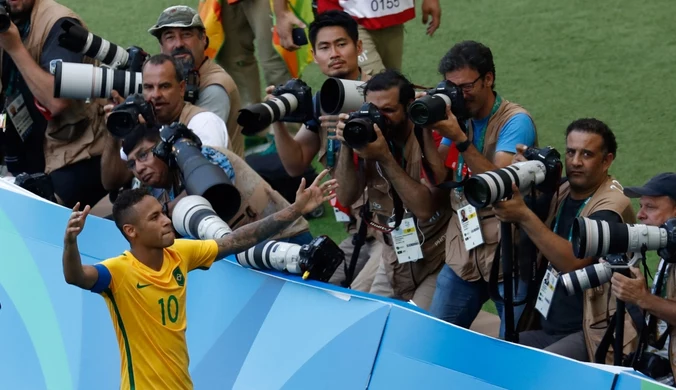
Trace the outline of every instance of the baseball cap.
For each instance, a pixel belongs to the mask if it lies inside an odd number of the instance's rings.
[[[147,31],[159,39],[161,30],[165,28],[174,27],[188,28],[193,27],[204,29],[206,29],[197,11],[189,6],[182,5],[174,6],[165,9],[160,15],[156,24]]]
[[[676,173],[662,173],[651,178],[643,187],[628,187],[624,189],[624,193],[627,197],[636,198],[643,196],[668,196],[676,201]]]

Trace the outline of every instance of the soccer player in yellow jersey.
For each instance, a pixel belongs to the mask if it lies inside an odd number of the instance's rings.
[[[208,269],[214,261],[245,250],[267,239],[331,198],[328,192],[337,187],[335,179],[319,184],[329,171],[323,171],[312,185],[305,190],[305,179],[301,183],[294,204],[260,221],[241,227],[229,235],[217,240],[199,240],[175,239],[171,220],[162,213],[162,207],[157,200],[142,189],[130,190],[120,193],[113,206],[113,216],[116,224],[130,244],[131,249],[117,257],[108,259],[96,265],[82,265],[76,238],[82,230],[90,209],[88,205],[81,212],[79,202],[74,208],[67,225],[64,241],[63,270],[66,282],[103,295],[112,317],[121,355],[121,389],[193,389],[192,381],[188,370],[189,360],[185,336],[186,324],[186,289],[188,272],[197,268]]]

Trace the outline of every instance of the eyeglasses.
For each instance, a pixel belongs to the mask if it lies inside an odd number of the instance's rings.
[[[127,166],[129,170],[135,170],[136,168],[136,163],[137,161],[141,162],[145,162],[147,161],[149,156],[152,155],[152,152],[156,145],[153,146],[145,150],[140,151],[137,155],[137,159],[128,159],[127,162]]]
[[[476,82],[483,78],[484,77],[480,75],[473,81],[468,83],[460,84],[456,85],[460,88],[465,92],[471,92],[473,89]]]

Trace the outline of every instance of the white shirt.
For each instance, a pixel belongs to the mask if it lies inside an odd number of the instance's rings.
[[[187,125],[200,139],[203,145],[223,148],[227,149],[229,143],[229,139],[226,124],[220,117],[213,113],[208,111],[195,114]],[[122,160],[127,161],[127,156],[121,147],[120,154]]]

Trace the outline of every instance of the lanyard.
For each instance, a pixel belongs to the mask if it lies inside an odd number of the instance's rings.
[[[480,136],[476,145],[476,147],[480,153],[483,153],[483,150],[486,132],[490,119],[498,110],[502,102],[500,95],[496,95],[496,98],[492,109],[487,119],[485,125],[481,129]],[[456,182],[460,183],[463,179],[464,158],[461,153],[458,157],[458,162],[456,172]],[[479,128],[473,129],[473,133]]]
[[[564,201],[559,208],[557,214],[554,229],[555,234],[559,234],[558,228],[561,214],[565,201]],[[578,209],[575,218],[579,217],[580,214],[591,198],[591,196],[590,195]],[[568,241],[572,241],[572,224],[569,231]]]

